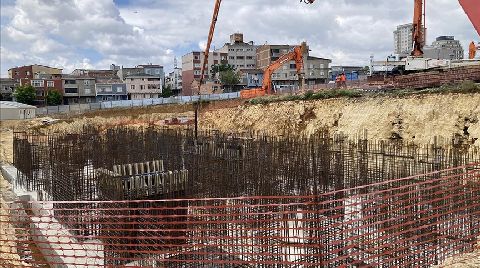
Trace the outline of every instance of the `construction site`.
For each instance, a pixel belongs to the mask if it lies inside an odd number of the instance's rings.
[[[266,69],[262,87],[240,91],[238,99],[101,110],[23,120],[0,121],[0,267],[332,267],[480,267],[480,60],[475,59],[478,48],[471,49],[472,58],[439,66],[424,58],[421,45],[424,1],[415,0],[414,20],[417,29],[414,33],[414,51],[402,64],[402,74],[373,76],[363,83],[337,88],[311,88],[304,86],[294,93],[282,94],[273,91],[270,76],[286,62],[295,61],[300,80],[303,62],[304,44],[298,46]],[[480,18],[478,2],[467,0],[459,1],[480,35]],[[207,58],[222,0],[216,0],[205,54]],[[201,91],[204,65],[197,88]],[[313,4],[316,0],[304,0],[305,5]]]

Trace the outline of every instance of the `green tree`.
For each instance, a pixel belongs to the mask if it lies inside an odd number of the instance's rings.
[[[226,64],[216,64],[211,66],[211,72],[212,78],[215,77],[216,74],[219,73],[227,71],[234,71],[234,69],[232,65]]]
[[[25,85],[23,86],[19,86],[15,89],[14,94],[16,101],[24,104],[33,105],[36,98],[36,91],[34,87],[30,85]]]
[[[220,81],[223,85],[227,87],[231,90],[232,89],[234,85],[236,85],[240,83],[240,75],[232,70],[225,70],[227,71],[220,72]]]
[[[173,92],[171,86],[172,85],[166,85],[163,89],[161,96],[164,98],[168,98],[172,96],[173,96]]]
[[[62,102],[62,97],[60,93],[56,90],[54,89],[50,89],[47,91],[46,102],[47,100],[47,105],[52,106],[60,105]]]

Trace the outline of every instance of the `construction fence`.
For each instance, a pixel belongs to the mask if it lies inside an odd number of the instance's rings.
[[[36,109],[36,115],[44,115],[64,113],[79,113],[104,109],[138,107],[145,107],[157,105],[176,104],[184,104],[202,101],[229,100],[227,99],[238,99],[240,96],[239,92],[232,92],[234,93],[211,94],[207,95],[187,96],[179,96],[167,98],[156,98],[152,99],[130,100],[106,101],[95,103],[77,104],[54,106],[41,107]]]
[[[391,180],[309,196],[274,196],[223,198],[120,201],[22,201],[6,203],[6,210],[0,212],[0,222],[4,233],[11,237],[1,241],[0,264],[21,265],[27,262],[34,267],[429,267],[443,262],[449,257],[479,249],[476,244],[480,235],[480,165],[474,164],[426,174]]]

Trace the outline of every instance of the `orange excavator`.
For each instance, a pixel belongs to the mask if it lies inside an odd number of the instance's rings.
[[[254,98],[257,97],[272,93],[272,75],[274,72],[285,64],[293,60],[295,61],[296,68],[299,80],[300,87],[304,86],[303,85],[303,80],[304,76],[303,71],[303,56],[307,51],[307,46],[304,41],[300,46],[296,46],[292,51],[282,56],[267,67],[264,71],[262,86],[261,88],[252,89],[246,90],[242,90],[240,93],[241,98],[244,99]]]
[[[218,20],[218,16],[222,0],[216,0],[215,3],[214,10],[210,27],[209,32],[208,38],[204,54],[204,60],[201,71],[200,81],[198,85],[198,93],[200,92],[200,88],[203,82],[206,70],[208,65],[208,61],[210,48],[213,38],[217,20]],[[306,4],[312,4],[317,0],[300,0],[300,2],[302,2]],[[264,77],[268,77],[265,74]],[[302,62],[302,67],[303,65],[303,60]],[[271,68],[269,66],[267,69]],[[271,73],[269,76],[271,77]],[[271,91],[271,87],[270,85],[270,89]],[[274,65],[275,63],[271,64]]]
[[[462,7],[474,26],[478,34],[480,35],[480,9],[479,4],[480,4],[478,0],[459,0],[460,3]],[[469,59],[474,59],[476,55],[478,50],[480,50],[480,46],[477,46],[473,40],[470,44],[469,49]]]

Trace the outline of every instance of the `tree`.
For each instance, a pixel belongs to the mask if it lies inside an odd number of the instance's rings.
[[[234,69],[232,65],[226,64],[216,64],[211,66],[211,70],[212,78],[214,78],[217,73],[219,73],[227,71],[234,71]]]
[[[60,105],[62,102],[62,97],[60,93],[57,90],[53,89],[48,89],[46,99],[47,105],[52,106]]]
[[[19,86],[15,89],[14,96],[17,102],[23,103],[24,104],[33,105],[36,98],[36,91],[34,87],[30,85],[26,85],[22,86]]]
[[[172,96],[173,96],[173,92],[171,86],[172,85],[166,85],[163,89],[161,96],[164,98],[168,98]]]
[[[228,70],[226,71],[220,72],[220,79],[221,83],[225,86],[228,86],[230,89],[231,90],[233,86],[239,84],[240,82],[240,75],[232,70]]]

